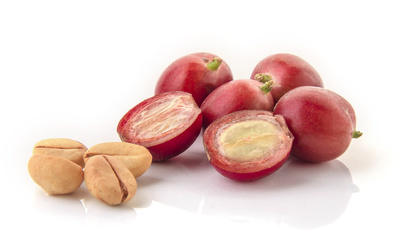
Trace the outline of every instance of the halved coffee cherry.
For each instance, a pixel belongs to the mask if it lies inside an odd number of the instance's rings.
[[[181,91],[175,91],[158,94],[141,102],[130,110],[123,116],[118,125],[117,131],[122,141],[137,144],[147,148],[152,155],[154,161],[166,160],[171,158],[180,154],[190,147],[199,135],[202,125],[202,117],[200,108],[197,105],[191,94]]]
[[[283,117],[279,115],[273,115],[270,111],[250,110],[245,110],[229,114],[220,118],[215,121],[205,130],[203,140],[205,150],[210,162],[219,173],[231,179],[241,181],[246,181],[255,180],[264,177],[273,173],[281,167],[289,156],[293,141],[293,137],[287,126]]]

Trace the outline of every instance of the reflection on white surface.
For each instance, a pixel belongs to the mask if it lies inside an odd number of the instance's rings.
[[[34,191],[31,206],[31,208],[37,212],[32,218],[35,221],[31,223],[36,223],[41,224],[44,220],[40,218],[46,217],[45,221],[50,223],[52,225],[63,224],[73,226],[79,225],[79,226],[83,225],[84,220],[85,216],[85,210],[80,201],[81,198],[84,198],[86,192],[81,188],[77,189],[74,193],[66,195],[49,195],[44,191],[38,187]]]
[[[136,218],[136,213],[134,209],[128,205],[120,205],[116,210],[114,206],[109,206],[93,198],[88,196],[88,197],[80,200],[85,210],[84,225],[86,227],[99,227],[104,225],[106,226],[110,226],[127,225],[133,222]]]
[[[59,224],[88,227],[105,227],[117,225],[124,225],[133,226],[142,213],[138,210],[160,211],[160,204],[193,214],[226,219],[236,222],[252,221],[282,223],[295,228],[306,229],[316,228],[330,224],[339,218],[344,212],[351,198],[352,194],[358,191],[357,186],[353,185],[351,174],[347,167],[337,159],[323,164],[309,164],[290,157],[285,165],[275,173],[265,178],[251,182],[237,182],[224,177],[215,171],[209,163],[204,151],[200,137],[188,151],[173,159],[160,163],[154,163],[146,173],[138,179],[138,190],[133,200],[116,207],[108,206],[91,196],[84,184],[73,194],[62,196],[49,196],[38,187],[33,196],[32,206],[54,224]]]
[[[39,211],[40,209],[40,215],[37,217],[46,217],[46,221],[54,225],[62,224],[66,226],[74,226],[95,227],[119,225],[129,224],[136,219],[136,211],[129,205],[121,205],[117,207],[109,206],[92,197],[86,188],[84,184],[78,189],[78,190],[71,194],[67,195],[51,196],[46,194],[42,189],[38,188],[36,189],[32,203],[32,207]]]
[[[154,201],[191,212],[205,215],[222,217],[236,221],[258,220],[284,223],[297,228],[314,228],[326,225],[338,219],[345,210],[351,198],[352,194],[358,191],[357,186],[353,185],[352,178],[349,170],[344,164],[337,160],[321,164],[310,164],[291,158],[286,163],[279,171],[265,178],[251,182],[236,182],[222,176],[211,167],[204,153],[200,138],[190,149],[181,155],[167,162],[153,164],[147,173],[138,179],[139,189],[132,205],[138,207],[146,207]]]

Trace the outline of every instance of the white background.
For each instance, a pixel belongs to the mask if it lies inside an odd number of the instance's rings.
[[[120,246],[136,248],[218,248],[289,248],[306,246],[310,248],[361,248],[367,246],[383,248],[399,248],[400,221],[398,151],[398,91],[400,63],[399,8],[395,1],[178,1],[174,0],[164,1],[21,1],[0,1],[0,16],[1,148],[0,192],[2,201],[0,220],[2,231],[0,242],[2,248],[18,248],[25,245],[47,248],[95,248],[99,246]],[[348,151],[336,160],[319,165],[311,165],[290,159],[282,169],[269,177],[250,183],[237,183],[224,178],[211,168],[204,154],[200,138],[187,152],[165,163],[152,165],[149,171],[139,179],[137,194],[132,201],[117,207],[108,207],[90,196],[83,184],[73,195],[50,197],[28,177],[27,166],[34,143],[45,138],[64,137],[80,141],[89,147],[101,142],[118,141],[116,125],[125,112],[144,99],[152,96],[158,76],[175,59],[192,52],[209,52],[217,54],[228,63],[236,79],[249,77],[258,60],[275,53],[284,52],[296,54],[315,66],[323,79],[326,87],[337,92],[351,102],[357,114],[358,128],[365,136],[353,141]]]

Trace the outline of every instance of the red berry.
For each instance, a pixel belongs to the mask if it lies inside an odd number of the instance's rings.
[[[149,150],[153,157],[153,161],[159,161],[168,159],[178,155],[190,147],[199,135],[202,125],[202,118],[201,111],[190,94],[185,92],[176,91],[159,94],[143,101],[131,109],[123,116],[118,125],[117,131],[122,141],[137,144],[145,147]]]
[[[264,82],[273,81],[274,86],[271,92],[274,99],[275,103],[287,92],[290,90],[300,86],[312,86],[323,87],[323,83],[321,78],[317,71],[307,62],[300,57],[290,54],[281,53],[269,56],[260,61],[256,66],[251,74],[251,78]]]
[[[242,79],[238,80],[234,80],[221,86],[212,92],[204,101],[201,107],[203,118],[203,127],[207,128],[212,122],[218,118],[233,112],[243,110],[263,110],[272,111],[274,107],[274,102],[272,96],[269,92],[271,88],[271,84],[265,84],[258,81],[247,79]]]
[[[168,66],[161,75],[157,83],[155,90],[155,94],[171,91],[182,91],[191,93],[199,107],[206,97],[209,94],[218,87],[227,82],[231,81],[233,78],[231,71],[227,64],[219,57],[213,54],[207,53],[194,53],[181,57]]]
[[[285,119],[290,130],[295,137],[291,154],[297,158],[312,162],[325,162],[337,158],[345,152],[349,146],[352,139],[361,136],[362,133],[355,130],[356,126],[356,116],[353,108],[349,102],[333,91],[319,87],[303,86],[290,91],[281,98],[276,105],[273,113],[277,115],[282,115]]]
[[[284,118],[278,114],[274,116],[271,112],[259,110],[245,110],[228,114],[216,120],[205,130],[203,140],[205,150],[210,162],[219,173],[231,179],[239,181],[246,181],[255,180],[264,177],[273,173],[280,168],[289,156],[292,144],[293,137],[286,125]]]

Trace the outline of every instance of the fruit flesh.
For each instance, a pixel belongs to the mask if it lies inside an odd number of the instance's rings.
[[[187,128],[183,131],[179,129],[180,133],[175,137],[170,140],[166,141],[165,142],[151,147],[146,147],[152,154],[153,161],[160,161],[169,159],[176,156],[180,154],[189,148],[195,141],[200,133],[201,129],[202,121],[202,117],[200,113],[194,122]]]
[[[183,99],[172,96],[168,98],[156,101],[150,105],[138,115],[132,119],[132,124],[131,129],[136,135],[140,139],[146,140],[155,136],[165,136],[171,133],[178,128],[186,124],[189,117],[193,116],[194,103],[188,103]],[[196,114],[199,114],[200,110],[196,109],[197,110]]]
[[[273,116],[271,112],[260,110],[244,110],[231,113],[220,118],[213,122],[205,131],[203,137],[203,142],[207,157],[216,170],[223,175],[231,179],[241,181],[249,181],[258,179],[271,174],[280,168],[288,157],[292,145],[293,137],[286,125],[285,121],[282,116],[278,115]]]
[[[178,97],[171,95],[157,100],[141,110],[139,114],[133,117],[130,121],[130,131],[135,138],[145,144],[145,146],[152,146],[156,144],[156,142],[151,140],[155,137],[163,137],[165,141],[175,136],[176,131],[186,126],[190,126],[190,120],[194,121],[192,117],[199,115],[200,109],[192,102],[183,97]]]
[[[166,160],[178,155],[186,150],[196,139],[201,131],[202,121],[201,109],[198,107],[190,93],[179,91],[158,94],[141,102],[126,113],[121,119],[117,127],[117,131],[122,141],[140,145],[146,147],[152,155],[153,162],[156,161]]]
[[[279,131],[277,127],[272,123],[256,120],[250,120],[248,121],[240,122],[226,128],[219,136],[219,146],[221,154],[234,161],[243,162],[257,160],[263,157],[267,157],[275,152],[279,148],[280,140],[278,135]]]

